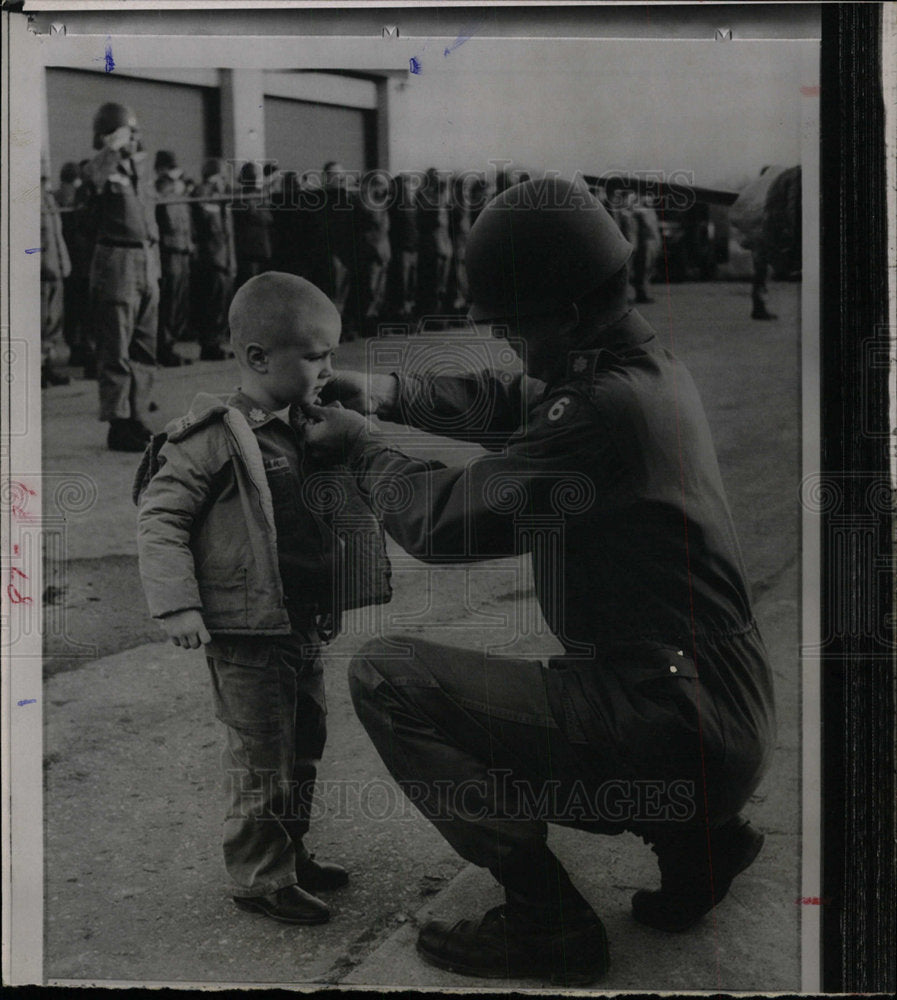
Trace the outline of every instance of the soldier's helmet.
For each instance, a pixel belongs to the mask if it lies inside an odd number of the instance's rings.
[[[132,110],[124,105],[113,102],[109,102],[102,105],[95,114],[93,121],[93,130],[94,136],[93,145],[96,150],[102,149],[102,138],[114,132],[120,127],[127,126],[136,127],[137,123],[136,116]]]
[[[466,254],[472,318],[476,321],[551,312],[563,308],[600,287],[623,267],[634,250],[606,210],[581,181],[548,178],[527,181],[506,189],[483,209],[470,231]]]

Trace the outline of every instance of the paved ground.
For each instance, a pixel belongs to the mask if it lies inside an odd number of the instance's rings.
[[[424,567],[396,552],[396,596],[377,623],[358,611],[332,648],[328,687],[330,730],[311,845],[320,856],[344,862],[352,871],[352,885],[332,897],[333,920],[321,928],[288,928],[234,909],[220,871],[216,766],[221,732],[213,719],[202,653],[186,653],[163,643],[157,626],[148,619],[136,574],[134,511],[129,495],[135,457],[106,452],[95,416],[95,383],[80,382],[44,393],[45,475],[86,474],[97,497],[89,510],[66,518],[64,558],[52,560],[47,571],[45,746],[46,806],[46,976],[51,980],[83,981],[329,983],[431,987],[540,988],[538,983],[471,982],[421,964],[412,948],[416,926],[428,916],[474,915],[498,895],[487,873],[463,864],[401,798],[351,710],[344,662],[372,628],[403,626],[458,645],[482,645],[514,630],[518,592],[529,593],[528,567],[509,559],[466,570]],[[768,835],[764,852],[711,917],[686,935],[665,935],[639,926],[627,913],[632,889],[656,882],[654,858],[635,837],[603,838],[553,828],[552,843],[608,925],[614,965],[600,989],[798,990],[799,817],[798,530],[798,285],[773,285],[771,301],[782,319],[768,324],[750,322],[747,285],[676,285],[643,312],[691,368],[704,395],[763,627],[775,667],[781,731],[775,763],[748,811]],[[160,373],[157,426],[183,410],[198,389],[224,391],[235,382],[231,365],[206,363]],[[554,651],[553,640],[530,637],[522,651],[545,654]],[[369,344],[351,344],[342,351],[344,364],[358,364]],[[457,447],[435,441],[436,456],[458,456]]]

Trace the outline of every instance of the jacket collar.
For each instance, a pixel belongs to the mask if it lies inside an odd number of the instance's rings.
[[[226,400],[226,404],[242,413],[251,427],[256,429],[278,418],[278,414],[263,407],[257,402],[237,388]]]
[[[548,381],[572,380],[592,377],[599,368],[607,365],[610,357],[618,358],[655,339],[655,333],[649,323],[636,311],[630,309],[623,317],[611,324],[586,333],[575,347],[570,349],[556,370],[556,377]]]

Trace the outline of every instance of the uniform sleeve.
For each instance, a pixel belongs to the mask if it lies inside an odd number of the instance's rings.
[[[462,440],[482,443],[488,447],[497,438],[507,437],[519,429],[524,422],[527,410],[544,389],[543,383],[520,374],[502,373],[495,375],[485,370],[463,375],[411,374],[397,373],[399,388],[397,403],[392,414],[387,418],[434,433]]]
[[[138,553],[140,574],[150,612],[154,618],[188,609],[202,610],[190,541],[196,523],[213,492],[216,477],[231,459],[222,434],[199,433],[177,443],[167,442],[159,452],[160,467],[143,494],[138,513]]]
[[[372,438],[359,437],[348,458],[361,490],[384,521],[387,531],[408,553],[424,561],[446,563],[506,557],[529,551],[531,528],[584,511],[594,505],[619,473],[620,462],[600,416],[587,399],[570,392],[553,395],[528,413],[524,425],[501,453],[475,458],[463,466],[448,467],[438,462],[415,459]]]

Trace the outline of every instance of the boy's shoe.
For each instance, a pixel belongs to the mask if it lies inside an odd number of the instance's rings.
[[[706,834],[700,831],[680,834],[653,845],[652,850],[657,854],[661,875],[661,889],[657,891],[640,890],[632,896],[632,916],[639,922],[657,929],[674,932],[687,930],[724,898],[734,878],[754,861],[763,845],[765,837],[743,817],[737,816],[718,829],[711,831],[709,845]]]
[[[135,453],[144,451],[151,432],[138,421],[131,419],[118,419],[110,422],[107,440],[107,445],[110,450]]]
[[[251,897],[233,897],[234,902],[238,908],[248,911],[259,912],[283,923],[303,925],[312,925],[327,922],[330,915],[329,910],[323,902],[297,885],[291,885],[266,895]]]
[[[297,861],[296,868],[297,883],[304,890],[310,893],[333,890],[348,885],[349,875],[345,868],[335,863],[316,862],[313,854],[301,861]]]
[[[453,924],[432,920],[421,927],[416,949],[428,963],[459,974],[487,978],[538,978],[563,986],[583,986],[592,983],[606,972],[610,964],[607,938],[603,923],[593,911],[587,911],[549,926],[527,919],[505,903],[488,911],[478,920],[461,920]]]

